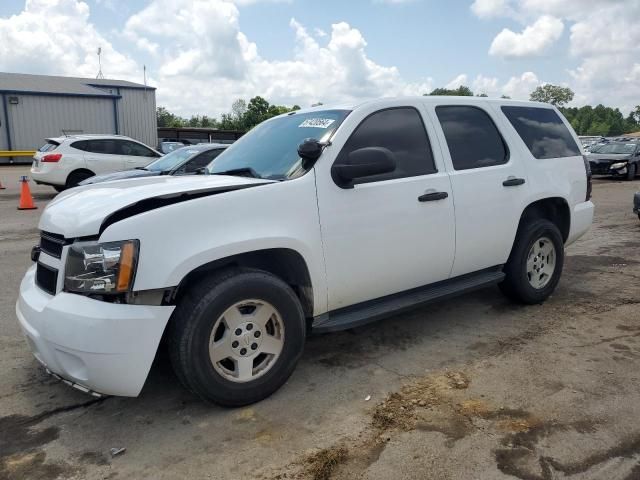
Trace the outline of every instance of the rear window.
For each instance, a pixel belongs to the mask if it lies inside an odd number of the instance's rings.
[[[535,158],[540,159],[569,157],[581,155],[580,150],[569,130],[555,111],[547,108],[531,107],[503,106],[502,110]]]
[[[48,141],[37,150],[40,152],[48,152],[56,149],[59,145],[59,143],[51,140]]]

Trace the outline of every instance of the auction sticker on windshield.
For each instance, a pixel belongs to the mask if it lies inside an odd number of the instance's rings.
[[[308,118],[302,122],[299,126],[299,128],[318,128],[325,129],[335,122],[335,119],[319,118]]]

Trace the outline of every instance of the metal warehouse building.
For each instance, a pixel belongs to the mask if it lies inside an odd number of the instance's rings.
[[[41,146],[46,138],[69,134],[90,133],[127,135],[155,148],[157,143],[156,101],[154,88],[126,81],[7,73],[0,72],[0,151],[32,151]],[[0,163],[9,161],[10,157],[0,155]],[[20,157],[12,157],[18,162]]]

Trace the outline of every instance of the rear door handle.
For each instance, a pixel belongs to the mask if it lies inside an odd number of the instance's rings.
[[[506,187],[523,185],[525,183],[525,179],[521,178],[510,177],[501,183]]]
[[[422,202],[435,201],[445,199],[449,196],[447,192],[433,192],[431,193],[426,193],[418,197],[418,201]]]

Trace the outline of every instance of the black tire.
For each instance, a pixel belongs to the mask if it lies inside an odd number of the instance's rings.
[[[509,258],[504,268],[505,280],[499,285],[504,294],[513,300],[526,304],[539,304],[548,298],[554,291],[559,281],[562,271],[564,259],[564,243],[560,232],[556,225],[545,219],[535,219],[520,226]],[[541,288],[534,288],[529,281],[527,270],[527,263],[528,255],[534,243],[544,237],[548,238],[555,248],[555,268],[548,282]]]
[[[169,326],[169,351],[172,364],[177,376],[188,389],[204,400],[230,407],[237,407],[257,402],[269,396],[283,385],[291,375],[303,351],[306,332],[304,314],[300,302],[290,286],[268,272],[244,268],[234,268],[215,273],[192,286],[180,301],[173,314]],[[280,353],[269,370],[255,379],[244,383],[237,383],[226,378],[215,369],[209,355],[209,340],[217,319],[232,305],[247,299],[261,300],[270,303],[277,311],[284,325],[284,344]]]
[[[68,187],[62,186],[60,186],[56,185],[52,187],[59,193],[65,190]]]
[[[630,163],[627,168],[627,173],[626,180],[631,181],[635,179],[637,172],[637,164],[633,163]]]
[[[68,177],[65,188],[72,188],[77,186],[82,181],[93,176],[93,173],[86,171],[80,170],[72,172]]]

